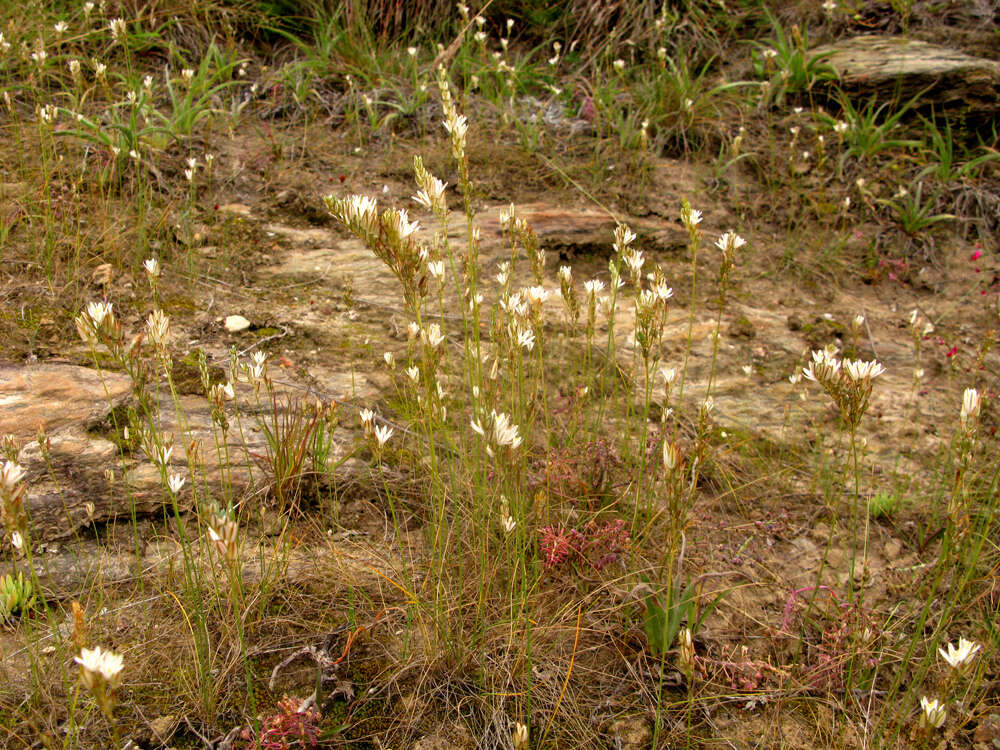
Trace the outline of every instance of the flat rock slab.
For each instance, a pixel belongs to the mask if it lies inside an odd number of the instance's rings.
[[[102,419],[112,408],[122,403],[131,391],[132,383],[128,377],[119,373],[103,372],[66,363],[47,363],[43,365],[20,365],[0,364],[0,433],[13,435],[20,442],[32,439],[41,431],[50,434],[72,424],[90,424]]]
[[[140,450],[124,451],[109,433],[113,431],[108,415],[129,400],[133,383],[126,375],[62,363],[44,363],[29,365],[0,365],[0,433],[12,434],[22,446],[18,461],[26,468],[26,502],[33,538],[40,541],[68,538],[87,525],[161,512],[171,502],[157,467]],[[232,428],[224,440],[213,423],[208,401],[202,396],[180,395],[175,402],[164,387],[159,394],[158,430],[174,437],[174,449],[168,470],[189,479],[177,498],[182,511],[192,507],[196,486],[200,503],[238,501],[248,489],[268,487],[268,475],[253,457],[267,455],[268,442],[258,420],[272,424],[272,416],[257,405],[248,385],[237,388],[243,427],[239,430],[229,409]],[[334,371],[318,378],[326,396],[340,401],[357,390],[358,379]],[[348,449],[354,437],[350,429],[338,428],[333,437],[334,458]],[[198,460],[193,481],[185,449],[193,447]],[[279,423],[284,420],[290,401],[278,397]],[[35,436],[43,429],[48,440],[45,455]],[[292,405],[303,390],[276,386],[290,395]],[[362,393],[370,398],[375,393],[366,385]]]
[[[827,60],[839,74],[841,87],[852,96],[875,96],[880,99],[900,96],[904,101],[924,91],[919,104],[935,103],[948,110],[965,112],[994,113],[1000,101],[1000,63],[923,41],[878,35],[864,35],[815,48],[813,53],[829,53]]]

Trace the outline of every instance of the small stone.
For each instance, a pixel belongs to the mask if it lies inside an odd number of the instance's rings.
[[[169,738],[177,724],[177,719],[172,715],[165,715],[153,719],[149,723],[149,727],[155,739],[161,742],[165,741]]]
[[[225,318],[224,325],[226,330],[232,333],[237,333],[249,329],[251,324],[249,320],[240,315],[230,315]]]

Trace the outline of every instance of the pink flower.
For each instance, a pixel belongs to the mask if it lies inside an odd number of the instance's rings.
[[[981,257],[982,253],[980,249],[976,249],[972,255],[971,258],[972,262],[977,260]]]

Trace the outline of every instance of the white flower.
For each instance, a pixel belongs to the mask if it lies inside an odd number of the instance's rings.
[[[444,196],[445,189],[448,184],[435,177],[430,177],[426,182],[424,189],[420,190],[413,198],[417,203],[428,209],[432,210],[436,209],[443,210],[446,206]]]
[[[360,422],[366,431],[372,429],[375,414],[373,410],[366,408],[359,409]]]
[[[165,344],[169,331],[169,318],[162,311],[157,309],[150,314],[147,320],[147,326],[150,338],[154,345],[161,348]]]
[[[500,263],[498,272],[494,278],[500,286],[505,286],[509,280],[511,267],[509,262],[505,261]]]
[[[584,281],[584,288],[587,293],[592,296],[601,292],[605,287],[604,283],[597,279]]]
[[[71,74],[74,79],[79,77],[81,72],[81,65],[80,61],[76,59],[71,59],[67,64],[69,70]]]
[[[374,435],[380,449],[382,448],[391,437],[394,431],[393,428],[383,425],[377,425],[374,430]]]
[[[715,244],[721,250],[728,255],[731,256],[740,248],[746,244],[746,240],[737,234],[728,231],[719,237]]]
[[[445,272],[445,263],[441,260],[428,262],[428,271],[435,279],[439,280],[443,279]]]
[[[112,303],[107,302],[93,302],[88,304],[87,309],[87,314],[91,320],[95,328],[100,328],[105,319],[113,320]]]
[[[860,328],[865,322],[865,316],[861,314],[857,314],[853,319],[852,323],[855,328]]]
[[[433,349],[438,349],[446,338],[441,330],[440,325],[436,323],[431,323],[427,328],[421,331],[421,337],[422,341]]]
[[[639,250],[631,248],[623,255],[623,259],[633,277],[638,277],[644,262],[643,253]]]
[[[675,382],[677,375],[676,368],[661,368],[659,373],[664,379],[666,385],[671,385]]]
[[[145,270],[149,277],[156,278],[160,276],[160,264],[156,258],[150,258],[145,260],[143,264]]]
[[[680,465],[682,458],[681,448],[677,444],[664,440],[662,448],[662,460],[664,468],[667,472],[672,472]]]
[[[936,699],[929,699],[924,695],[920,700],[920,704],[923,712],[920,722],[925,728],[939,728],[944,724],[947,714],[945,705],[941,703]]]
[[[510,422],[509,417],[504,413],[497,414],[493,411],[493,438],[496,444],[501,447],[509,447],[513,450],[521,446],[522,440],[518,433],[518,427]]]
[[[7,460],[0,469],[0,490],[7,492],[12,492],[15,487],[23,478],[25,474],[23,467],[14,462]]]
[[[665,282],[656,282],[651,285],[650,290],[660,302],[665,302],[673,296],[673,292],[672,288],[668,287]]]
[[[850,379],[856,382],[863,380],[871,380],[879,376],[885,372],[884,367],[876,361],[844,360],[843,365],[845,371]]]
[[[976,653],[980,651],[981,646],[973,641],[969,641],[962,636],[957,647],[950,643],[947,644],[947,651],[940,648],[938,650],[943,659],[950,665],[950,667],[960,673],[965,673],[971,665]]]
[[[529,727],[519,722],[515,722],[514,728],[512,732],[511,739],[514,750],[524,750],[527,748],[529,739]]]
[[[682,221],[690,233],[702,220],[702,212],[685,205],[682,209],[681,215]]]
[[[978,391],[973,388],[967,388],[963,394],[963,401],[961,409],[961,421],[963,426],[967,425],[970,419],[974,420],[978,419],[981,408],[981,397]]]
[[[626,249],[636,238],[636,234],[627,226],[622,224],[618,224],[614,232],[614,245],[615,251],[619,254],[624,254]]]
[[[535,342],[535,337],[533,331],[529,328],[522,328],[515,326],[517,345],[529,351],[533,349]]]
[[[460,115],[452,109],[448,114],[447,118],[444,123],[445,128],[451,137],[453,148],[453,153],[456,157],[460,157],[464,154],[465,150],[466,137],[468,128],[468,120],[464,115]]]
[[[572,284],[572,269],[568,266],[564,265],[559,267],[558,276],[559,280],[567,284]]]
[[[405,370],[406,375],[415,383],[419,380],[419,369],[415,366],[411,366]]]
[[[165,467],[169,462],[172,454],[173,446],[158,446],[154,447],[152,456],[151,457],[153,461],[161,465],[161,467]]]
[[[509,534],[515,529],[516,525],[516,521],[509,515],[502,515],[501,518],[501,524],[505,532]]]
[[[183,487],[186,481],[185,477],[179,474],[170,474],[168,478],[168,487],[173,494],[177,494]]]
[[[124,19],[120,17],[110,20],[109,27],[112,37],[115,42],[120,42],[126,31],[126,25]]]
[[[551,292],[543,287],[541,286],[534,286],[525,290],[525,295],[530,303],[537,305],[541,304],[550,296]]]
[[[383,359],[385,363],[390,370],[395,369],[396,362],[394,354],[392,352],[386,351],[383,355]]]
[[[209,399],[212,403],[220,406],[226,401],[231,401],[235,396],[235,390],[232,382],[226,382],[225,384],[217,383],[210,388],[209,395]]]
[[[622,59],[617,59],[613,61],[613,67],[615,71],[620,74],[624,71],[625,67],[625,61]]]
[[[184,68],[181,73],[182,78],[185,83],[190,83],[193,79],[195,72],[194,70],[189,68]]]
[[[99,675],[113,690],[120,681],[120,674],[123,668],[123,657],[110,651],[104,651],[98,646],[93,649],[82,649],[79,656],[74,657],[74,661],[80,665],[83,671],[83,678],[89,689],[95,685]]]
[[[385,213],[383,217],[386,228],[392,237],[401,242],[405,240],[420,228],[418,221],[410,222],[408,219],[408,212],[404,209],[390,210]]]
[[[20,550],[23,548],[23,538],[20,532],[15,531],[11,533],[11,544],[15,549]]]
[[[418,51],[417,47],[413,46],[409,46],[408,48],[407,46],[407,53],[410,57],[414,57],[417,55]]]

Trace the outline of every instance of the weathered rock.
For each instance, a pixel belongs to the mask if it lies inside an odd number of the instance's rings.
[[[935,113],[968,116],[993,116],[1000,101],[1000,63],[968,55],[960,51],[918,40],[876,35],[864,35],[816,48],[813,53],[831,53],[827,60],[840,75],[840,86],[852,98],[887,100],[897,97],[904,102],[921,93],[918,105],[935,104]]]
[[[123,374],[99,371],[65,363],[50,363],[33,366],[0,364],[0,433],[12,434],[18,441],[25,441],[35,437],[41,431],[51,434],[69,425],[78,424],[86,425],[98,421],[113,408],[121,404],[131,391],[131,381]]]
[[[112,425],[109,413],[128,402],[132,383],[124,374],[98,371],[74,365],[48,364],[0,367],[0,433],[9,433],[24,444],[19,459],[26,469],[26,503],[35,539],[64,539],[88,524],[160,512],[171,498],[162,486],[160,472],[141,451],[122,448],[121,425]],[[195,470],[200,498],[238,498],[248,488],[268,486],[270,479],[256,458],[268,455],[268,438],[259,423],[274,424],[270,413],[257,405],[248,386],[237,390],[243,428],[239,430],[230,411],[231,428],[224,441],[213,421],[207,399],[196,395],[178,395],[176,402],[164,387],[159,400],[158,429],[175,440],[168,470],[189,478],[178,498],[181,510],[190,508],[193,499],[188,454],[196,459]],[[330,392],[322,395],[340,400],[366,382],[363,378],[338,377],[336,372],[318,378]],[[345,428],[335,432],[333,454],[340,455],[353,436]],[[278,424],[287,423],[283,415],[289,408],[289,399],[277,398]],[[47,438],[45,453],[34,438],[42,428]],[[301,391],[291,390],[291,409]]]

